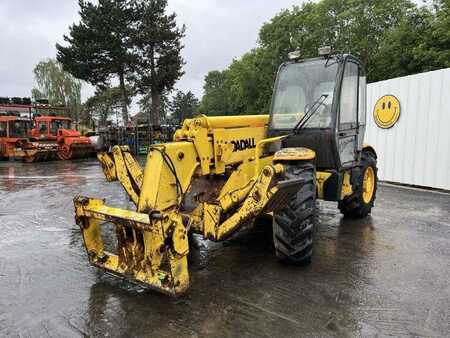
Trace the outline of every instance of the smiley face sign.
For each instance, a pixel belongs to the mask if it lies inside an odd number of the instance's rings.
[[[374,119],[376,123],[379,127],[384,129],[388,129],[394,126],[398,120],[400,116],[401,109],[399,100],[395,96],[391,95],[385,95],[378,100],[375,105],[373,113]]]

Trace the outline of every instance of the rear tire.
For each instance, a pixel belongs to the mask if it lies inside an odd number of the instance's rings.
[[[360,172],[354,180],[352,179],[353,194],[344,198],[343,200],[339,201],[338,205],[339,209],[344,216],[348,218],[363,218],[370,214],[375,201],[378,181],[377,174],[377,162],[376,157],[371,151],[363,151],[361,157]],[[364,186],[365,177],[369,174],[371,170],[373,174],[372,182],[373,188],[371,196],[364,196],[365,187]]]
[[[303,265],[309,264],[312,260],[313,246],[313,232],[316,220],[316,189],[315,168],[312,163],[303,163],[299,165],[287,164],[285,173],[286,179],[299,178],[304,178],[304,183],[296,195],[282,211],[274,212],[273,223],[273,239],[277,258],[284,263]]]

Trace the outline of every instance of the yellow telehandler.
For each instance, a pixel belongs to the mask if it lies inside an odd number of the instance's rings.
[[[339,208],[345,217],[365,217],[370,213],[374,203],[377,186],[376,152],[371,146],[363,145],[366,113],[366,80],[364,70],[359,60],[351,55],[333,53],[330,49],[321,48],[317,58],[303,60],[298,53],[291,53],[288,61],[279,68],[269,115],[231,116],[214,117],[202,116],[186,120],[177,132],[172,143],[152,145],[149,149],[146,165],[143,170],[126,147],[116,146],[111,154],[98,154],[108,181],[119,181],[136,206],[136,210],[125,210],[107,206],[103,200],[79,196],[74,199],[76,220],[81,229],[90,263],[97,267],[170,295],[177,296],[184,294],[189,286],[187,255],[189,251],[189,233],[196,233],[211,241],[220,241],[226,239],[245,225],[254,222],[257,226],[259,217],[270,215],[273,219],[273,237],[276,257],[281,261],[294,264],[307,264],[312,260],[313,230],[316,220],[316,199],[338,201]],[[116,252],[108,252],[105,248],[102,231],[105,224],[114,224],[117,238]]]

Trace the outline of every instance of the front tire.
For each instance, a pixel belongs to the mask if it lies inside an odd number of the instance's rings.
[[[340,201],[338,205],[339,209],[344,216],[348,218],[363,218],[370,214],[375,202],[378,181],[377,174],[377,162],[376,157],[371,151],[362,151],[360,170],[354,181],[352,180],[353,193]]]
[[[274,213],[273,222],[273,237],[276,255],[279,260],[285,263],[303,265],[309,264],[312,260],[313,246],[313,230],[315,226],[316,218],[316,189],[315,168],[312,163],[303,163],[299,165],[287,164],[285,173],[286,179],[303,178],[304,182],[301,188],[284,209]]]

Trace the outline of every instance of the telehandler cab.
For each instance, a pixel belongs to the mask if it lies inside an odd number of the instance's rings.
[[[242,227],[269,213],[273,218],[273,237],[276,255],[282,262],[305,265],[311,261],[313,245],[313,231],[316,220],[316,198],[338,202],[339,209],[347,217],[364,217],[370,213],[374,202],[377,186],[376,152],[372,147],[363,145],[366,113],[366,82],[364,70],[358,59],[350,55],[334,54],[321,48],[319,58],[303,60],[296,54],[290,54],[290,60],[280,67],[274,90],[270,115],[231,116],[215,117],[202,116],[184,121],[182,127],[175,133],[173,142],[150,147],[145,168],[141,169],[126,147],[115,146],[112,154],[98,154],[108,181],[119,180],[136,206],[136,210],[125,210],[107,206],[103,200],[78,196],[74,199],[76,220],[81,229],[90,263],[95,266],[143,284],[161,292],[176,296],[184,294],[189,286],[187,255],[189,251],[189,233],[196,233],[211,241],[224,240]],[[105,248],[101,228],[106,223],[115,224],[117,240],[117,253],[108,252]]]

